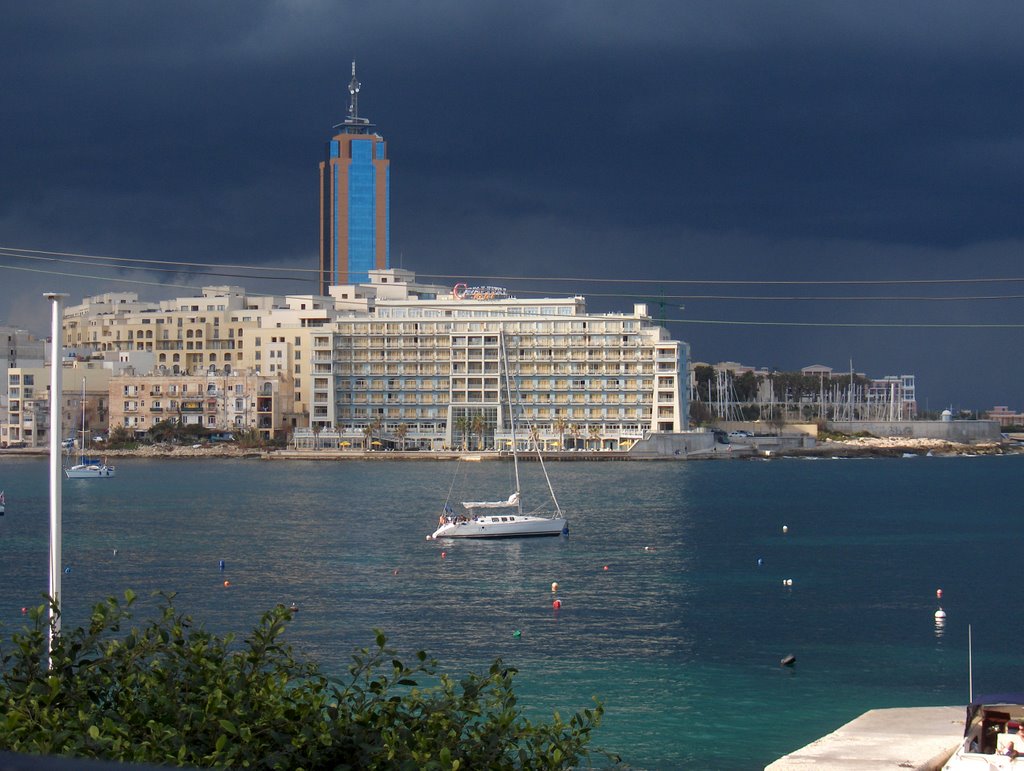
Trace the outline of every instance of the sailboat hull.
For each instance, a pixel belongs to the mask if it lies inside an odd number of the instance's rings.
[[[116,476],[116,471],[115,467],[103,464],[97,465],[77,465],[64,469],[67,478],[72,479],[105,478]]]
[[[567,519],[558,517],[551,518],[513,515],[514,516],[492,516],[488,515],[442,524],[432,535],[426,536],[428,540],[449,538],[470,539],[489,539],[550,536],[558,536],[567,532]]]

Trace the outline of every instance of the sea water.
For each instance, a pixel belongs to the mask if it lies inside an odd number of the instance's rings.
[[[66,625],[84,622],[92,603],[130,588],[139,594],[142,615],[155,604],[152,592],[176,592],[175,605],[213,631],[246,633],[273,604],[297,604],[287,638],[330,673],[342,675],[354,648],[370,644],[377,628],[404,657],[424,648],[449,672],[483,671],[497,656],[518,669],[515,690],[532,718],[569,714],[601,700],[607,712],[594,742],[636,768],[757,769],[874,707],[964,704],[968,697],[968,627],[972,629],[975,692],[1013,690],[1021,681],[1024,527],[1020,492],[1024,458],[1019,457],[673,462],[566,462],[548,464],[555,491],[571,525],[569,537],[475,542],[426,541],[446,499],[506,498],[511,489],[509,462],[269,462],[257,460],[119,459],[116,479],[63,481],[63,606]],[[40,459],[0,460],[0,485],[7,493],[7,514],[0,519],[0,619],[8,630],[25,624],[22,607],[40,604],[48,578],[48,465]],[[536,479],[523,489],[528,506],[547,493]],[[453,478],[473,488],[464,498],[451,489]],[[940,602],[947,614],[943,627],[933,619]],[[524,476],[536,476],[536,464],[523,464]],[[797,657],[793,668],[779,666],[786,655]]]

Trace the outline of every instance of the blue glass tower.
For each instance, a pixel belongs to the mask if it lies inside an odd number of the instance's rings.
[[[338,132],[327,144],[325,158],[320,164],[320,292],[325,295],[331,285],[369,282],[368,270],[389,268],[389,162],[386,152],[386,143],[368,120],[358,116],[358,96],[360,89],[354,61],[349,89],[350,99],[347,119],[334,127]]]

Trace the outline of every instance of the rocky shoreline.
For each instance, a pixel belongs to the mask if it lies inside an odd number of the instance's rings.
[[[1024,451],[1024,447],[1006,442],[998,442],[965,444],[936,439],[922,439],[894,437],[857,437],[839,441],[827,440],[818,441],[816,447],[792,453],[798,455],[808,455],[850,457],[870,456],[875,457],[902,457],[907,455],[924,456],[969,456],[1019,454]]]

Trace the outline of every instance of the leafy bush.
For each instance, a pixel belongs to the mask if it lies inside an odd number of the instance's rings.
[[[324,676],[315,663],[297,656],[281,638],[293,612],[281,605],[266,613],[243,644],[207,632],[173,609],[173,595],[164,595],[160,617],[120,635],[136,596],[126,591],[124,606],[113,597],[95,606],[88,625],[55,635],[49,668],[44,657],[48,630],[45,605],[31,611],[32,626],[11,636],[9,647],[0,648],[0,748],[15,752],[65,755],[158,764],[265,769],[462,769],[569,768],[588,758],[591,733],[599,725],[604,708],[599,704],[563,722],[556,712],[550,724],[532,724],[519,709],[511,682],[516,671],[496,660],[485,675],[471,674],[458,681],[436,671],[436,663],[420,651],[411,667],[398,660],[379,631],[374,646],[356,651],[343,683]]]

